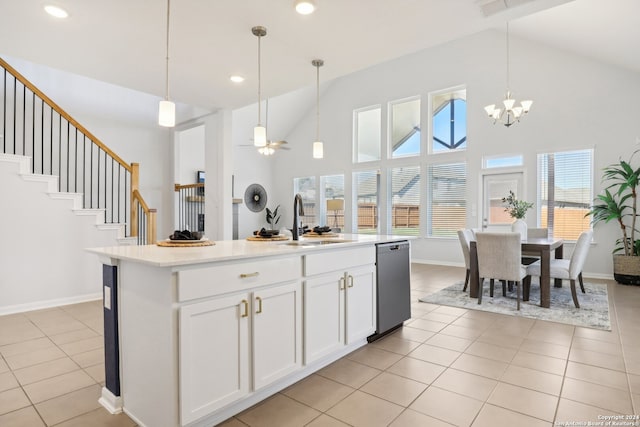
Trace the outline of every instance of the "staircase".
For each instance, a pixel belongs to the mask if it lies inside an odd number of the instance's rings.
[[[0,315],[98,299],[102,297],[102,268],[95,255],[87,253],[85,248],[121,245],[140,245],[156,242],[155,210],[148,207],[139,191],[139,164],[128,164],[13,68],[0,58],[0,163],[0,300]]]

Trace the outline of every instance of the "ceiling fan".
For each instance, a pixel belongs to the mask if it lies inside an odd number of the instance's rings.
[[[258,148],[258,153],[265,155],[274,155],[275,151],[280,149],[285,150],[290,150],[290,147],[287,146],[288,142],[285,140],[276,140],[278,141],[271,140],[267,140],[266,146]],[[268,130],[268,98],[265,102],[265,126]],[[252,144],[244,144],[238,146],[243,147],[249,147],[253,148],[256,147]],[[249,141],[253,142],[253,138]]]

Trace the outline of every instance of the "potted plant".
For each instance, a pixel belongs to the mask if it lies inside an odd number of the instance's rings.
[[[606,186],[603,193],[597,196],[590,210],[587,214],[592,216],[592,225],[616,221],[623,237],[617,239],[613,254],[614,277],[617,282],[623,284],[640,285],[640,239],[636,239],[637,199],[637,188],[640,183],[640,167],[635,168],[631,165],[634,156],[639,150],[635,150],[627,162],[621,159],[616,163],[610,165],[603,169],[602,181]]]
[[[280,219],[280,215],[278,214],[278,210],[280,206],[279,205],[272,211],[268,208],[266,208],[266,221],[269,226],[271,230],[275,230],[278,223]]]
[[[508,196],[502,198],[502,202],[506,204],[504,211],[509,213],[512,218],[515,218],[514,229],[519,231],[523,240],[527,240],[527,226],[524,218],[528,210],[533,207],[533,203],[517,199],[513,191],[510,190]]]

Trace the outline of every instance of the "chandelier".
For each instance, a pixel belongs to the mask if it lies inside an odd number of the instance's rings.
[[[503,108],[496,108],[496,104],[487,105],[484,108],[490,120],[493,120],[493,123],[499,122],[508,127],[520,121],[523,116],[528,113],[533,102],[532,100],[524,100],[520,102],[520,105],[516,106],[516,101],[513,97],[509,87],[510,70],[509,67],[509,24],[507,21],[506,42],[506,65],[507,89],[505,97],[502,102]]]

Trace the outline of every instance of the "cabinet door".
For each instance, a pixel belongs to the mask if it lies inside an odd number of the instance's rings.
[[[289,283],[264,289],[253,293],[253,338],[254,390],[262,387],[302,367],[302,295],[302,288],[299,281]]]
[[[376,295],[375,266],[371,265],[353,269],[347,272],[346,283],[347,283],[346,296],[346,342],[349,344],[357,340],[365,338],[374,333],[376,329]]]
[[[179,311],[179,335],[180,397],[181,423],[185,425],[219,408],[244,396],[249,393],[249,335],[250,297],[248,293],[227,297],[223,297],[181,307]]]
[[[305,363],[307,364],[339,349],[344,346],[344,278],[340,272],[334,272],[329,274],[306,280],[304,298],[304,343]]]

